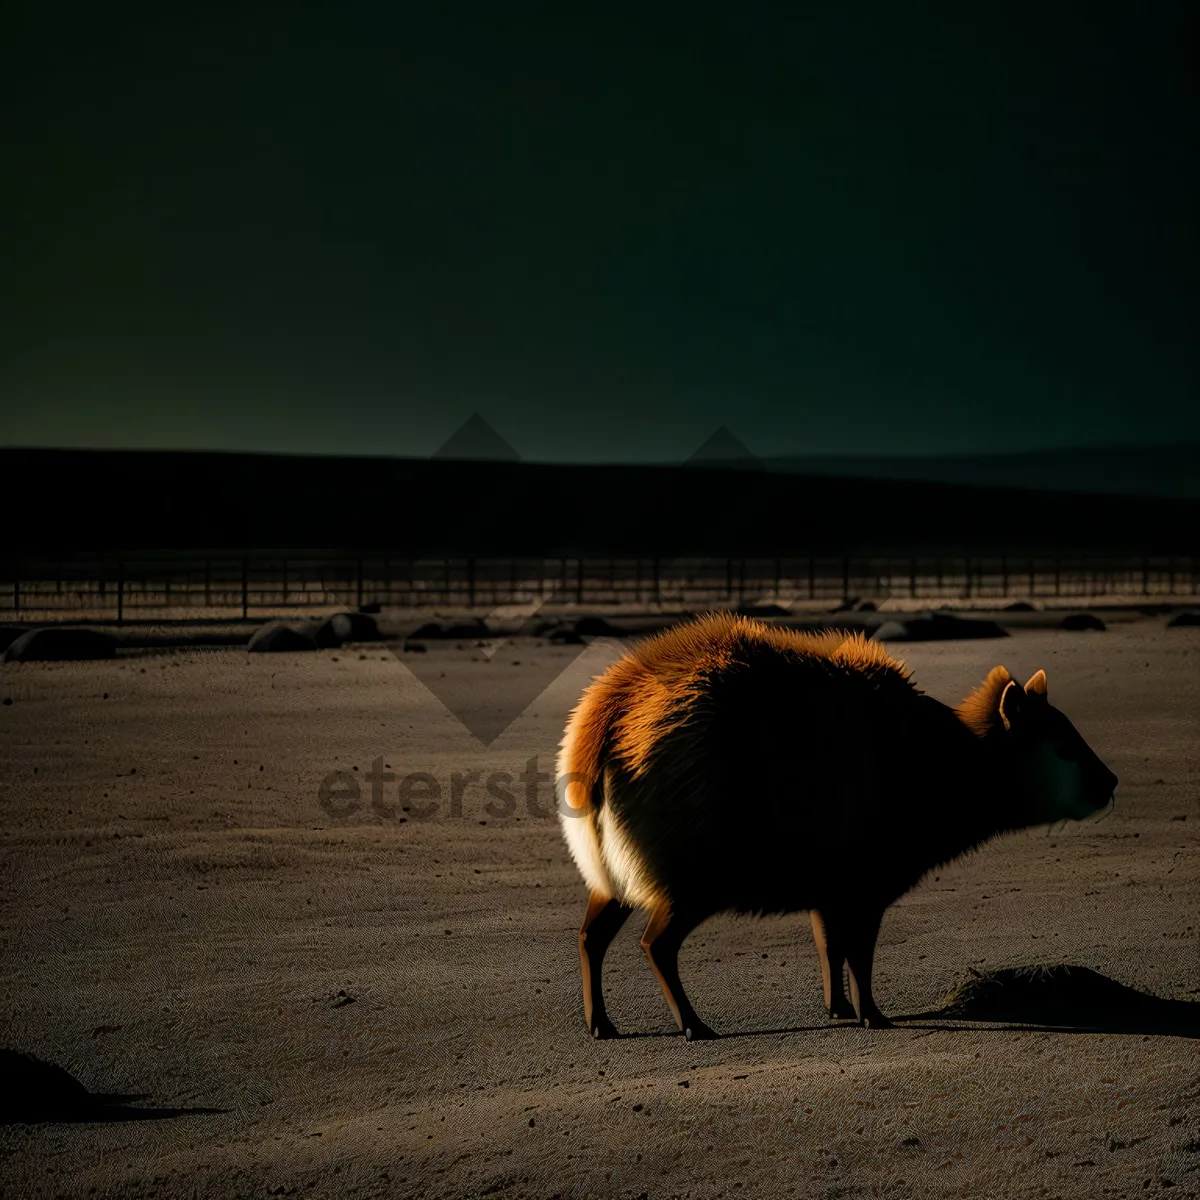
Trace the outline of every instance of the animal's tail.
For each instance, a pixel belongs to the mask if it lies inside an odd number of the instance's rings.
[[[569,850],[589,889],[606,897],[612,897],[616,890],[605,864],[601,848],[601,819],[605,802],[605,772],[609,738],[607,724],[600,709],[585,698],[572,714],[565,731],[558,756],[555,786],[559,818]]]

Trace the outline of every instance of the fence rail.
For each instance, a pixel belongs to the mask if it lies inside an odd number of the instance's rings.
[[[559,602],[586,605],[659,604],[687,608],[707,604],[743,604],[773,600],[833,601],[859,597],[944,601],[1028,598],[1131,596],[1161,598],[1196,595],[1200,575],[1200,556],[1105,558],[1100,557],[828,556],[766,558],[674,558],[401,559],[382,556],[205,556],[97,558],[32,561],[0,566],[0,614],[9,619],[149,620],[178,617],[251,618],[333,606],[484,608],[508,604]]]

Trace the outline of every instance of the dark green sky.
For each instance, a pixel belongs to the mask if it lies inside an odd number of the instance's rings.
[[[0,350],[0,442],[11,444],[197,447],[391,454],[431,454],[473,411],[483,414],[527,459],[684,458],[718,425],[728,424],[755,453],[931,452],[1200,439],[1195,363],[1196,21],[1194,4],[777,4],[646,6],[342,3],[240,8],[234,18],[168,4],[134,19],[115,6],[25,5],[1,51],[10,162],[0,194],[7,248]]]

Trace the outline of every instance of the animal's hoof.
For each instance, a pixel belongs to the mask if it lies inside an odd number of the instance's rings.
[[[619,1036],[618,1030],[607,1017],[594,1020],[591,1032],[594,1039],[598,1040],[615,1038]]]
[[[701,1021],[693,1021],[683,1030],[687,1041],[712,1040],[718,1039],[720,1035]]]
[[[873,1013],[869,1013],[864,1016],[861,1023],[864,1028],[879,1029],[895,1028],[894,1023],[881,1013],[877,1011]]]

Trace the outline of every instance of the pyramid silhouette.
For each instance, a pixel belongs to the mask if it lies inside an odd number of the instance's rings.
[[[722,425],[712,433],[689,458],[680,464],[683,468],[700,468],[754,472],[765,472],[765,466],[727,426]],[[715,540],[723,541],[731,548],[739,544],[740,519],[731,507],[719,511],[708,530]],[[676,576],[677,570],[683,579],[691,575],[693,559],[689,557],[680,558],[672,556],[660,559],[659,568],[664,578],[669,579]],[[762,480],[746,477],[739,486],[731,481],[729,486],[755,488]]]
[[[500,461],[513,462],[520,460],[520,454],[481,416],[475,412],[431,457],[439,459]]]
[[[762,470],[762,462],[723,424],[687,459],[683,465],[690,466]]]

